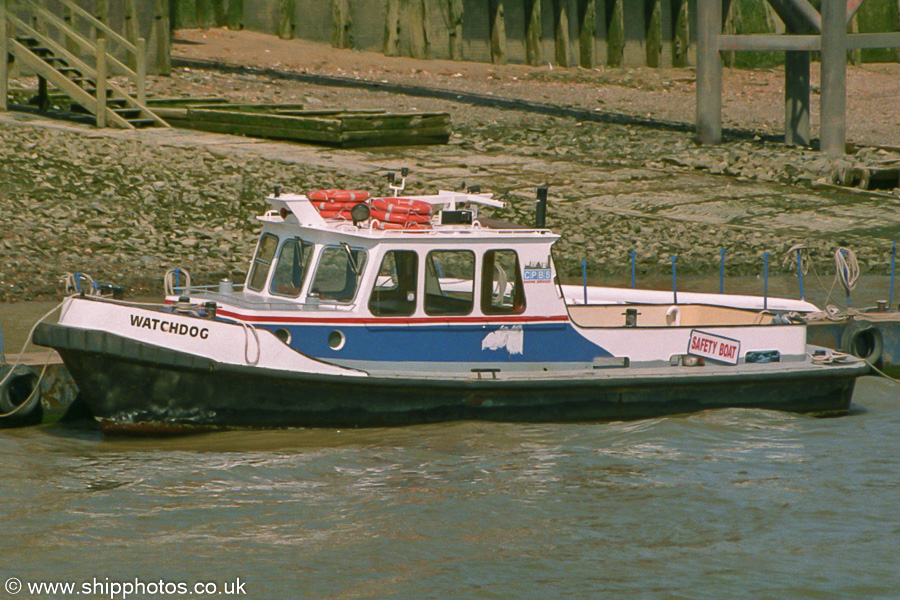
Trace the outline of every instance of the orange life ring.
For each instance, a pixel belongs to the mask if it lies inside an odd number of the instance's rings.
[[[374,220],[371,222],[372,228],[380,230],[427,230],[431,229],[430,224],[407,223],[403,224]]]
[[[328,190],[314,190],[307,193],[307,198],[313,201],[329,201],[337,203],[347,203],[356,204],[368,200],[370,196],[368,192],[356,190],[326,189]]]
[[[348,210],[361,203],[336,202],[331,200],[327,201],[312,201],[311,203],[318,211],[329,211]]]
[[[352,220],[351,214],[349,210],[343,209],[338,209],[334,210],[320,210],[319,213],[320,216],[325,219],[333,219]]]
[[[402,214],[431,215],[433,211],[433,205],[424,201],[407,198],[378,198],[372,199],[371,204],[372,208],[381,211],[389,213]]]
[[[394,213],[387,212],[373,208],[370,210],[372,218],[383,222],[388,222],[400,224],[424,224],[430,222],[430,217],[426,215]]]

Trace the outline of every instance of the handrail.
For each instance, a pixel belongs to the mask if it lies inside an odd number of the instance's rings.
[[[69,0],[56,0],[62,5],[72,10],[87,20],[90,24],[99,29],[109,36],[118,43],[125,47],[125,49],[137,56],[137,47],[107,25],[92,15],[87,11]],[[32,4],[32,0],[18,0]]]

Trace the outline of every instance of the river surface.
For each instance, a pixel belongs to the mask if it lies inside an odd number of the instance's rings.
[[[627,423],[544,425],[470,422],[391,429],[238,431],[169,438],[108,438],[96,431],[56,425],[0,432],[0,581],[2,598],[130,598],[465,599],[632,598],[667,599],[898,598],[900,587],[900,385],[868,376],[858,383],[851,416],[827,419],[756,410],[725,410]],[[72,584],[73,591],[38,592],[38,584]],[[15,309],[40,317],[52,304]],[[19,328],[27,330],[24,314],[15,313]]]
[[[77,594],[27,595],[27,587],[37,582],[71,582],[95,587],[77,597],[108,598],[114,582],[215,583],[219,592],[241,581],[247,598],[474,598],[659,598],[664,599],[733,598],[896,598],[900,587],[900,511],[896,510],[900,491],[900,395],[895,383],[868,377],[857,386],[852,416],[824,419],[755,410],[718,410],[687,416],[624,423],[548,425],[466,423],[374,430],[299,430],[227,432],[163,439],[105,438],[99,433],[52,426],[0,432],[0,550],[3,581],[16,576],[26,588],[18,597],[74,598]],[[185,597],[189,595],[129,594],[132,598]]]

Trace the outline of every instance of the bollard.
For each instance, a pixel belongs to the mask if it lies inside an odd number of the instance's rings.
[[[587,275],[586,270],[587,264],[587,260],[583,258],[582,265],[583,286],[584,294],[584,304],[587,305],[588,303],[588,296]]]
[[[676,270],[677,256],[673,255],[671,258],[672,266],[673,290],[673,303],[678,305],[677,294],[677,275]]]
[[[763,253],[764,263],[764,301],[764,310],[767,310],[768,286],[768,268],[769,252],[767,251]]]
[[[631,259],[631,288],[634,289],[636,288],[636,251],[632,250],[630,255]]]
[[[802,259],[802,250],[798,248],[796,252],[797,254],[798,280],[799,284],[800,299],[803,300],[805,299],[803,284]]]

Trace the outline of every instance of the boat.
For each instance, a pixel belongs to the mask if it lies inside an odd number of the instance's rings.
[[[150,433],[208,428],[392,426],[458,420],[564,422],[638,419],[727,407],[773,409],[823,415],[847,414],[856,379],[868,370],[865,362],[839,352],[807,346],[805,324],[791,320],[788,310],[765,310],[717,295],[682,296],[677,303],[642,298],[624,290],[603,300],[575,303],[573,287],[561,286],[551,249],[560,236],[539,223],[530,228],[484,217],[485,208],[500,208],[504,204],[479,190],[443,191],[430,195],[402,195],[402,185],[392,185],[388,195],[376,197],[360,190],[318,190],[288,194],[278,187],[266,198],[271,208],[259,217],[260,236],[243,285],[225,279],[206,287],[171,281],[164,304],[145,304],[81,294],[65,299],[58,323],[41,323],[34,329],[33,342],[56,349],[79,387],[82,401],[105,431]]]

